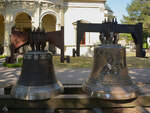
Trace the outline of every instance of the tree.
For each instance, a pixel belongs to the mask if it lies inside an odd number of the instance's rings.
[[[123,16],[123,20],[121,22],[125,24],[135,24],[139,22],[142,22],[143,24],[143,38],[145,43],[148,36],[150,36],[150,0],[134,0],[131,2],[132,3],[128,5],[126,9],[127,9],[128,15],[129,16]]]

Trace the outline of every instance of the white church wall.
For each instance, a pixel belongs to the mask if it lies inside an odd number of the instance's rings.
[[[104,19],[104,14],[103,10],[104,4],[102,3],[70,3],[69,2],[68,7],[64,15],[64,19],[65,33],[65,44],[66,48],[65,55],[72,55],[72,49],[75,48],[76,48],[76,26],[72,25],[74,24],[71,24],[79,20],[84,20],[89,22],[90,23],[101,23]],[[90,49],[91,48],[92,48],[92,45],[97,44],[99,41],[99,33],[93,33],[89,32],[85,34],[86,36],[85,45],[81,45],[81,52],[80,54],[84,56],[87,56]],[[92,51],[92,49],[90,50]],[[90,54],[89,56],[91,56]]]

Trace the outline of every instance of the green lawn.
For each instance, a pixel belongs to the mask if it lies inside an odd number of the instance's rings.
[[[128,68],[150,68],[150,58],[139,58],[132,56],[128,56],[127,58],[127,62]]]
[[[6,56],[0,55],[0,59],[3,58],[7,57]]]
[[[70,63],[60,63],[60,57],[58,56],[54,56],[53,58],[54,62],[54,66],[57,68],[92,68],[93,62],[93,58],[87,57],[70,57]],[[133,53],[127,53],[127,62],[128,68],[150,68],[150,58],[141,58],[135,57],[135,54]],[[23,64],[20,63],[22,60],[19,60],[19,63],[14,64],[5,64],[5,63],[2,65],[9,67],[19,67]]]
[[[135,57],[135,53],[130,53],[132,52],[128,53],[127,54],[127,62],[128,68],[150,68],[150,57],[144,58]]]
[[[93,59],[92,61],[93,58],[87,57],[70,57],[70,63],[65,63],[67,62],[63,63],[60,63],[60,59],[59,61],[60,57],[56,56],[54,58],[54,63],[55,67],[68,68],[91,68],[93,63]]]
[[[62,62],[61,64],[58,57],[54,57],[54,63],[56,67],[71,68],[92,68],[93,62],[93,58],[85,57],[74,57],[76,58],[71,57],[71,62],[70,64],[66,63],[63,64]],[[136,55],[132,53],[128,53],[126,59],[128,68],[150,68],[150,58],[141,58],[134,56]]]

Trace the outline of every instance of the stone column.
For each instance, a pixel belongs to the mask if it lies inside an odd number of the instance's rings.
[[[56,31],[61,30],[61,25],[58,23],[56,23]]]
[[[56,23],[56,31],[61,30],[62,22],[62,9],[58,9],[60,10],[58,14],[57,12],[57,17],[56,20],[57,18]]]
[[[61,22],[61,26],[64,26],[64,6],[62,6],[60,10]]]
[[[5,25],[5,29],[4,42],[4,51],[3,55],[10,56],[10,41],[11,29],[13,24],[12,20],[12,16],[10,15],[6,15]]]
[[[34,8],[36,8],[36,9],[32,16],[32,29],[40,27],[40,25],[38,24],[40,24],[39,20],[40,16],[40,3],[38,2],[37,1]]]
[[[60,5],[59,8],[59,12],[57,16],[56,30],[57,32],[57,30],[61,30],[61,26],[64,26],[64,6]]]

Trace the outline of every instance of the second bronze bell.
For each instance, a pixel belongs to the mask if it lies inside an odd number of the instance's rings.
[[[63,88],[62,84],[58,81],[57,81],[54,70],[52,59],[52,54],[47,52],[37,51],[33,51],[26,53],[24,56],[22,69],[21,74],[17,83],[14,87],[11,92],[12,96],[18,99],[29,100],[40,100],[52,98],[54,96],[55,96],[60,93],[63,92]]]
[[[107,45],[102,45],[98,47],[95,48],[94,53],[94,64],[93,69],[91,74],[87,80],[83,85],[83,90],[87,92],[90,96],[92,96],[104,99],[113,100],[124,100],[136,98],[137,95],[136,90],[137,92],[137,87],[133,84],[128,74],[128,70],[126,64],[126,55],[125,48],[120,46],[121,45],[105,44]]]

